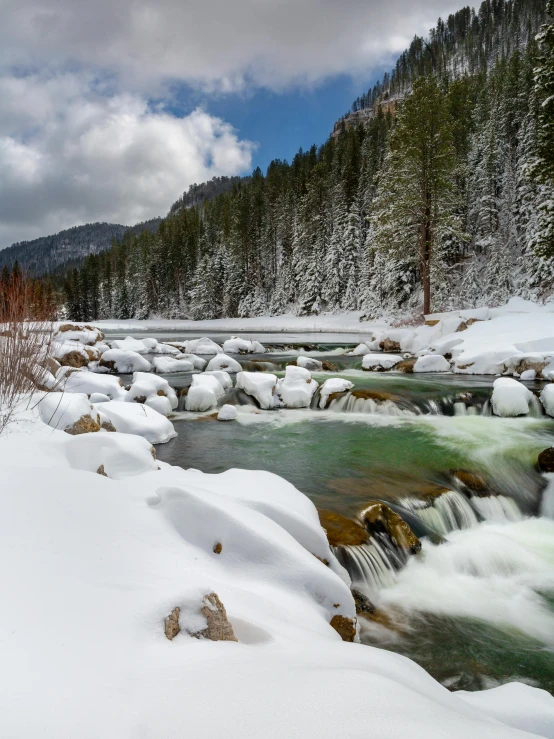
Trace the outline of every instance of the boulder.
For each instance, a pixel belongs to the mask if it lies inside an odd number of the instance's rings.
[[[169,616],[165,618],[164,625],[164,631],[165,635],[168,640],[173,640],[177,635],[180,631],[179,619],[180,613],[180,607],[175,607]]]
[[[221,601],[216,593],[212,592],[203,598],[201,612],[206,619],[207,623],[207,628],[192,634],[195,638],[205,638],[214,641],[238,641],[234,634],[233,628],[228,620],[225,608]]]
[[[318,513],[321,525],[325,531],[330,545],[334,547],[339,546],[354,546],[369,543],[369,535],[365,528],[357,522],[332,511],[323,509],[318,509]]]
[[[541,451],[538,457],[538,466],[541,472],[554,472],[554,447],[550,447],[542,451]]]
[[[330,624],[337,632],[341,637],[343,641],[352,642],[355,640],[356,632],[355,620],[339,615],[335,615],[331,620]]]
[[[65,354],[58,360],[61,366],[67,366],[76,368],[87,367],[89,360],[85,354],[75,350],[69,352]]]
[[[377,501],[371,501],[363,510],[359,516],[369,533],[379,538],[384,534],[388,537],[397,548],[401,549],[410,554],[417,554],[421,549],[421,542],[408,525],[397,513],[384,503]]]
[[[487,489],[487,484],[483,477],[480,474],[470,470],[462,469],[450,470],[450,474],[467,488],[473,492],[478,493],[484,493]]]
[[[98,414],[95,420],[92,416],[87,414],[78,419],[74,424],[64,430],[66,434],[77,435],[96,432],[99,432],[101,427],[99,420],[100,420]]]
[[[400,371],[406,373],[413,373],[415,365],[417,361],[416,357],[408,359],[404,359],[398,363],[395,367],[395,371]]]
[[[392,340],[387,337],[380,343],[380,347],[382,348],[384,352],[401,352],[401,346],[399,342]]]

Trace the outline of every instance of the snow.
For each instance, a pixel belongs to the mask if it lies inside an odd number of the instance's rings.
[[[68,341],[54,341],[50,351],[51,355],[56,359],[61,360],[68,354],[72,352],[76,352],[82,356],[88,364],[89,359],[90,359],[83,345],[78,341]]]
[[[109,396],[99,392],[95,392],[90,395],[89,399],[92,404],[104,402],[108,402],[112,399]]]
[[[193,371],[195,367],[192,362],[180,357],[175,358],[173,357],[157,356],[153,358],[152,362],[155,372],[162,374],[168,374],[178,372],[186,372]]]
[[[363,355],[362,364],[362,368],[365,370],[390,370],[404,358],[402,356],[395,354],[377,354],[371,353]]]
[[[288,365],[286,369],[285,377],[279,380],[277,384],[276,393],[282,404],[288,408],[302,408],[309,407],[313,396],[318,387],[318,383],[313,380],[309,371],[301,367]]]
[[[542,390],[540,397],[540,399],[545,411],[549,416],[554,417],[554,384],[546,384]]]
[[[238,373],[236,377],[236,387],[243,390],[249,395],[255,398],[262,409],[273,409],[276,405],[277,400],[274,394],[277,386],[277,378],[274,374],[268,373],[254,373],[242,371]]]
[[[266,472],[238,470],[212,475],[155,464],[146,443],[113,432],[73,438],[33,420],[0,441],[0,575],[4,588],[0,608],[3,677],[0,684],[0,711],[3,736],[20,738],[143,739],[186,736],[201,739],[223,736],[227,739],[326,739],[367,737],[368,729],[379,738],[519,739],[541,735],[552,739],[554,700],[544,692],[517,683],[480,693],[450,693],[413,662],[395,653],[357,644],[344,644],[329,623],[334,614],[354,618],[354,606],[344,572],[331,552],[313,504],[287,481]],[[199,606],[210,591],[219,594],[239,642],[213,642],[188,636],[202,624]],[[163,621],[176,606],[181,607],[180,632],[171,643],[164,635]],[[141,405],[111,401],[105,405],[143,411]],[[113,479],[95,473],[94,466],[100,460]]]
[[[62,331],[59,329],[65,326],[67,327],[70,324],[60,324],[53,337],[56,342],[64,342],[66,341],[77,342],[83,345],[91,346],[102,340],[103,336],[102,332],[98,329],[87,325],[71,324],[77,330],[66,330]]]
[[[513,378],[503,377],[494,381],[491,401],[494,414],[498,416],[509,417],[524,415],[529,412],[529,403],[533,396],[532,392],[525,386]]]
[[[195,369],[203,370],[206,366],[207,362],[204,359],[193,354],[184,353],[180,353],[177,357],[178,360],[185,360],[191,363]]]
[[[131,373],[139,371],[149,371],[151,367],[150,363],[138,353],[134,351],[125,349],[110,349],[102,355],[102,362],[113,362],[116,371],[122,373]]]
[[[225,341],[223,345],[223,352],[233,354],[256,353],[265,353],[265,348],[259,341],[251,341],[234,335],[231,339]]]
[[[220,409],[217,417],[219,421],[228,421],[235,420],[238,416],[238,412],[236,407],[229,404],[225,404]]]
[[[215,355],[223,352],[222,348],[212,340],[204,336],[203,338],[191,340],[186,343],[186,352],[199,355]]]
[[[56,375],[57,389],[70,393],[83,393],[91,396],[96,393],[102,394],[113,400],[119,400],[124,399],[126,393],[119,379],[111,375],[101,374],[97,374],[86,369],[61,368]]]
[[[339,393],[351,390],[354,386],[352,382],[339,378],[332,378],[325,381],[320,391],[320,408],[324,409],[326,407],[329,396],[335,393]]]
[[[323,366],[321,361],[310,357],[299,355],[296,360],[297,366],[306,369],[310,371],[321,371]]]
[[[236,373],[242,371],[242,367],[239,362],[223,353],[221,353],[210,360],[207,366],[207,370],[210,371],[224,370],[228,372]]]
[[[450,363],[441,355],[437,355],[429,354],[431,355],[420,356],[416,361],[413,368],[413,372],[446,372],[450,371]]]
[[[94,407],[100,414],[101,419],[106,419],[110,421],[117,431],[142,436],[152,444],[165,443],[177,435],[172,424],[166,417],[147,405],[122,401],[111,401],[101,403]]]
[[[149,337],[142,339],[138,339],[128,335],[124,340],[111,340],[111,347],[115,349],[129,350],[141,354],[151,353],[152,354],[170,354],[175,355],[179,353],[179,349],[164,343],[160,343],[157,339]]]
[[[530,370],[526,370],[521,373],[520,378],[523,381],[531,381],[535,380],[536,376],[536,371],[533,369],[528,369]]]
[[[187,395],[185,404],[186,410],[191,411],[202,412],[210,409],[216,407],[218,401],[224,394],[224,389],[221,383],[215,375],[203,373],[194,375]]]
[[[84,416],[90,416],[93,420],[97,420],[97,414],[94,407],[88,399],[86,394],[76,393],[50,392],[42,395],[38,401],[38,405],[42,422],[56,429],[63,431],[74,425],[78,420]]]
[[[233,381],[229,373],[225,371],[221,370],[206,370],[203,375],[210,375],[216,378],[219,382],[225,391],[233,387]]]
[[[178,405],[178,399],[174,389],[169,384],[165,379],[156,375],[140,372],[134,373],[132,383],[124,400],[131,402],[141,402],[161,413],[166,416],[170,415],[173,409],[176,409]]]

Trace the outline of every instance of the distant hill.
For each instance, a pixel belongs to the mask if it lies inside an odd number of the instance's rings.
[[[126,232],[130,231],[136,233],[146,230],[156,232],[162,219],[156,218],[130,227],[118,224],[98,223],[87,224],[64,230],[56,234],[16,243],[0,252],[0,269],[4,266],[10,267],[17,261],[23,270],[36,276],[57,272],[80,264],[89,254],[97,254],[110,248],[114,239],[119,241]]]
[[[232,177],[223,176],[219,177],[214,177],[209,181],[199,184],[193,183],[189,188],[171,207],[169,211],[169,215],[174,214],[184,208],[188,208],[203,204],[205,202],[212,200],[219,195],[232,190],[234,186],[240,183],[248,182],[251,178],[247,177],[234,176]]]

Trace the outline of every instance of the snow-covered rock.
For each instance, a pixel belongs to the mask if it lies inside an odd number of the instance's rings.
[[[206,367],[207,361],[202,358],[197,356],[193,354],[185,353],[179,353],[176,358],[179,360],[185,360],[189,362],[193,365],[194,369],[202,370]]]
[[[283,405],[288,408],[300,408],[309,407],[313,396],[318,387],[318,383],[313,380],[309,371],[301,367],[288,365],[286,369],[285,377],[280,379],[277,384],[276,393]]]
[[[351,352],[348,352],[349,355],[359,356],[363,356],[369,353],[373,350],[370,350],[367,344],[368,343],[361,343],[355,347]]]
[[[38,405],[42,422],[56,429],[63,431],[74,429],[78,430],[78,424],[84,419],[89,422],[86,427],[92,431],[98,431],[100,427],[100,420],[97,412],[89,400],[86,394],[57,392],[50,392],[43,395]]]
[[[202,412],[216,407],[218,401],[224,394],[224,389],[217,377],[212,374],[201,373],[193,376],[191,385],[187,394],[185,404],[186,410],[196,412]]]
[[[322,362],[316,359],[299,355],[296,360],[297,366],[308,370],[309,371],[321,371],[323,367]]]
[[[223,350],[225,353],[236,354],[259,353],[265,353],[265,348],[259,341],[252,341],[236,336],[234,336],[224,342],[223,346]]]
[[[128,336],[124,339],[111,340],[111,345],[112,349],[131,351],[141,354],[148,353],[149,350],[143,340],[130,336]]]
[[[84,393],[91,396],[95,393],[100,393],[112,400],[119,400],[124,399],[126,392],[119,379],[112,375],[100,374],[88,371],[87,369],[76,370],[71,368],[61,368],[56,377],[58,389],[71,393]]]
[[[362,369],[370,371],[384,371],[389,370],[402,361],[403,357],[395,354],[375,354],[371,353],[363,356],[362,363]]]
[[[220,383],[224,390],[227,390],[233,387],[233,381],[229,373],[225,371],[221,370],[207,370],[202,374],[207,375],[211,375],[215,377]]]
[[[65,447],[65,453],[71,468],[93,472],[99,471],[112,479],[121,479],[138,475],[146,472],[158,470],[158,465],[155,458],[155,452],[150,442],[140,436],[118,433],[99,433],[95,434],[86,434],[74,437],[70,441]]]
[[[554,417],[554,384],[548,384],[543,387],[540,397],[540,400],[543,406],[545,411],[549,416]]]
[[[521,383],[514,379],[505,377],[502,377],[495,380],[493,384],[493,391],[491,399],[492,408],[495,415],[505,417],[510,417],[524,415],[529,412],[529,404],[533,396],[532,392]]]
[[[147,372],[151,370],[151,365],[145,358],[135,351],[123,349],[111,349],[104,352],[100,361],[100,366],[122,373]]]
[[[239,362],[223,353],[221,353],[210,360],[207,366],[207,371],[215,371],[222,370],[229,372],[236,373],[242,371],[242,367]]]
[[[189,353],[199,355],[215,355],[223,352],[223,348],[210,339],[206,337],[201,338],[188,341],[186,345],[186,352]]]
[[[155,372],[161,374],[167,374],[179,372],[189,372],[195,369],[193,363],[181,357],[157,356],[152,359],[153,368]]]
[[[277,384],[277,378],[274,374],[268,373],[255,373],[242,371],[236,375],[236,387],[243,390],[249,395],[256,399],[261,409],[273,409],[277,403],[275,392]]]
[[[337,393],[341,393],[350,390],[354,387],[353,383],[347,380],[340,378],[332,378],[325,381],[320,390],[320,401],[319,405],[323,410],[327,405],[329,396]]]
[[[441,355],[429,354],[427,355],[418,357],[418,358],[414,365],[413,370],[414,373],[421,372],[446,372],[450,371],[450,363]]]
[[[92,404],[106,402],[110,402],[111,398],[103,393],[99,392],[96,392],[91,394],[89,399]]]
[[[92,355],[88,353],[85,347],[78,341],[54,341],[50,349],[51,356],[63,365],[77,368],[87,366],[92,359]]]
[[[134,373],[132,383],[125,398],[126,401],[144,403],[166,416],[170,414],[172,410],[177,408],[178,404],[178,399],[175,391],[165,379],[153,374],[141,372]]]
[[[537,372],[533,369],[529,369],[523,371],[520,376],[520,380],[525,381],[531,381],[535,380]]]
[[[148,440],[151,444],[164,443],[177,435],[172,424],[166,417],[147,405],[122,401],[112,401],[98,404],[93,407],[99,412],[101,420],[106,419],[112,423],[116,430],[123,433],[134,434],[141,436]]]
[[[59,326],[53,336],[54,341],[59,341],[63,342],[70,341],[77,342],[85,346],[91,346],[99,342],[104,338],[104,334],[99,329],[87,324],[74,324],[66,323]]]
[[[217,417],[219,421],[228,421],[235,420],[238,416],[238,412],[236,407],[230,404],[226,404],[221,407],[218,413],[218,417]]]

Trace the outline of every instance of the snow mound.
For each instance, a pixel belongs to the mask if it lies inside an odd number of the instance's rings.
[[[415,363],[413,368],[413,372],[446,372],[450,371],[450,363],[442,355],[428,354],[430,355],[420,356]]]
[[[363,356],[370,353],[371,351],[369,348],[367,343],[361,343],[355,347],[355,349],[348,353],[348,355],[359,356]]]
[[[202,412],[216,407],[218,401],[224,394],[224,388],[216,376],[212,374],[203,373],[194,375],[186,399],[185,406],[187,411]]]
[[[375,371],[384,371],[392,369],[397,364],[402,361],[403,357],[395,354],[377,354],[371,353],[363,356],[362,363],[362,367],[364,370]]]
[[[84,434],[70,438],[65,447],[65,453],[69,463],[72,468],[96,473],[102,467],[105,475],[113,479],[121,479],[138,475],[147,472],[158,470],[154,449],[147,440],[139,436],[114,432],[109,433]]]
[[[96,393],[100,393],[112,400],[121,400],[125,398],[126,392],[119,379],[111,375],[99,374],[91,372],[85,369],[76,370],[71,368],[61,368],[56,375],[56,379],[59,389],[69,393],[83,393],[91,396]]]
[[[288,365],[286,369],[285,377],[279,380],[277,384],[276,393],[283,405],[288,408],[302,408],[309,407],[313,396],[318,387],[318,383],[313,380],[309,371],[301,367]]]
[[[336,393],[341,393],[352,389],[354,386],[352,382],[339,378],[332,378],[325,381],[320,391],[320,408],[323,409],[327,406],[329,396]]]
[[[152,444],[165,443],[177,435],[172,424],[166,417],[147,405],[122,401],[111,401],[102,403],[95,407],[101,418],[109,420],[118,432],[140,435]]]
[[[97,328],[84,324],[60,324],[53,337],[55,341],[59,341],[63,342],[68,341],[77,342],[85,346],[93,346],[104,338],[103,333]]]
[[[179,353],[179,349],[169,345],[161,343],[156,339],[152,337],[146,337],[142,339],[137,339],[131,336],[127,336],[124,340],[111,340],[112,348],[117,349],[133,351],[140,354],[144,354],[148,353],[155,354],[170,354],[175,355]]]
[[[63,431],[71,427],[83,417],[89,416],[97,423],[98,415],[94,407],[88,399],[86,394],[55,392],[50,392],[43,395],[39,402],[39,408],[41,420],[46,424],[56,429]]]
[[[277,378],[274,374],[268,373],[254,373],[242,371],[237,374],[236,379],[236,387],[243,390],[249,395],[256,399],[261,409],[273,409],[276,405],[275,391],[277,384]]]
[[[193,354],[185,353],[181,353],[175,357],[179,360],[185,360],[189,362],[193,365],[194,369],[202,370],[206,367],[207,361]]]
[[[179,372],[189,372],[194,370],[194,365],[186,359],[178,357],[178,358],[162,356],[161,357],[155,356],[152,361],[154,371],[160,374],[167,374]]]
[[[501,377],[494,381],[493,386],[493,391],[491,399],[492,408],[495,415],[505,417],[511,417],[528,414],[529,410],[529,404],[533,396],[532,392],[521,383],[516,380],[511,378]]]
[[[92,404],[105,402],[109,402],[111,399],[110,397],[102,393],[98,392],[91,394],[89,399]]]
[[[54,341],[50,350],[50,353],[52,357],[58,360],[62,360],[69,354],[75,353],[83,358],[83,364],[88,364],[90,357],[82,343],[76,340],[74,341],[67,340],[63,341]]]
[[[213,371],[224,370],[228,372],[237,373],[242,371],[242,367],[239,362],[223,353],[221,353],[210,360],[207,366],[207,371]]]
[[[323,367],[322,362],[313,358],[299,355],[296,360],[297,366],[306,369],[310,371],[321,371]]]
[[[164,378],[152,374],[140,372],[134,373],[132,383],[124,400],[131,402],[140,402],[154,408],[160,413],[162,408],[169,412],[163,412],[163,415],[169,415],[173,409],[176,409],[178,405],[178,399],[175,391]]]
[[[223,352],[223,348],[210,339],[206,337],[196,339],[186,342],[186,352],[188,353],[200,355],[215,355]]]
[[[260,342],[247,340],[238,336],[234,336],[224,342],[223,346],[223,350],[225,353],[236,354],[259,353],[265,353],[266,349]]]
[[[229,373],[225,371],[221,370],[208,370],[204,372],[204,375],[210,375],[216,378],[220,383],[224,390],[227,390],[233,387],[233,381]]]
[[[238,412],[236,407],[232,405],[226,404],[220,408],[217,419],[220,421],[226,421],[235,420],[238,416]]]
[[[111,349],[103,353],[100,365],[116,371],[122,373],[146,372],[150,371],[151,367],[150,363],[138,353],[132,350],[120,349]]]

